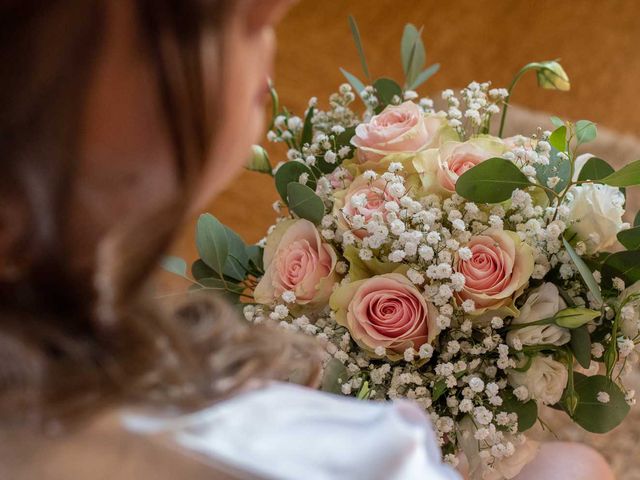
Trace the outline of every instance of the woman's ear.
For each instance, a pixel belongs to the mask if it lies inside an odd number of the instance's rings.
[[[261,30],[262,28],[275,26],[282,18],[293,4],[297,3],[297,0],[246,0],[244,7],[246,9],[244,13],[247,20],[247,29],[251,32]]]

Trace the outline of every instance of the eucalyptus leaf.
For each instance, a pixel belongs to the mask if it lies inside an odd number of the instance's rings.
[[[204,288],[206,290],[214,290],[219,294],[224,296],[232,302],[239,302],[239,297],[244,291],[244,287],[236,283],[229,281],[224,281],[219,278],[211,277],[213,278],[202,278],[199,282]]]
[[[364,83],[355,76],[344,69],[340,68],[341,73],[343,74],[349,83],[354,89],[356,93],[360,96],[362,96],[362,92],[364,91],[365,87]]]
[[[557,128],[558,128],[565,125],[565,124],[563,120],[556,116],[551,116],[550,119],[551,123]]]
[[[561,310],[554,315],[554,322],[559,326],[564,328],[573,329],[580,327],[601,316],[601,312],[582,307],[574,307]]]
[[[628,250],[636,250],[640,249],[640,225],[632,228],[620,231],[617,235],[617,238],[622,245]]]
[[[560,179],[553,190],[558,193],[564,190],[567,186],[569,182],[571,173],[571,163],[569,159],[559,155],[559,151],[555,148],[552,147],[549,158],[549,162],[545,165],[539,164],[535,164],[536,176],[540,184],[546,186],[550,177],[557,177]],[[551,200],[552,194],[547,192]]]
[[[446,383],[444,379],[440,379],[434,383],[431,393],[432,401],[435,402],[447,391],[447,387]]]
[[[587,431],[594,433],[605,433],[610,431],[620,424],[629,412],[630,406],[626,403],[624,394],[618,386],[608,378],[602,375],[587,376],[574,373],[575,390],[578,395],[579,401],[572,417],[575,422]],[[609,395],[608,403],[602,403],[597,399],[601,391]]]
[[[639,185],[640,183],[640,160],[637,160],[626,165],[617,171],[600,180],[601,183],[617,187],[623,187]]]
[[[250,265],[254,267],[255,273],[260,274],[264,272],[263,255],[264,257],[264,249],[258,245],[248,245],[246,248],[246,252],[249,259]]]
[[[579,272],[594,298],[598,303],[602,303],[603,299],[598,285],[591,271],[579,255],[575,251],[568,241],[563,237],[563,243],[566,250]]]
[[[628,286],[640,279],[640,250],[628,250],[619,252],[613,253],[607,257],[603,264],[601,272],[603,285],[610,286],[613,278],[617,277],[625,281]]]
[[[640,211],[638,211],[635,216],[634,218],[633,225],[634,227],[639,226],[640,226]]]
[[[293,160],[285,163],[280,166],[276,172],[275,177],[275,186],[282,199],[287,203],[288,194],[287,191],[288,185],[293,182],[298,183],[301,175],[306,174],[308,175],[307,185],[311,188],[315,190],[316,186],[316,181],[310,168],[305,164],[297,160]]]
[[[587,120],[580,120],[576,122],[575,129],[576,136],[578,144],[586,143],[594,140],[597,134],[597,129],[596,125],[592,122]]]
[[[321,199],[316,195],[312,189],[305,185],[293,182],[288,184],[287,188],[288,196],[288,203],[290,210],[300,217],[308,220],[316,224],[320,223],[324,215],[324,205]]]
[[[379,108],[383,108],[388,105],[392,103],[393,99],[397,96],[401,99],[403,94],[402,89],[396,82],[391,79],[382,77],[376,80],[373,85],[376,91],[378,100],[379,100],[380,104]]]
[[[357,24],[353,16],[349,15],[348,19],[350,28],[362,66],[364,74],[367,79],[371,79],[365,55],[361,38]]]
[[[341,385],[349,379],[349,375],[346,368],[339,360],[332,358],[325,367],[321,385],[321,390],[327,392],[338,394],[341,394]]]
[[[225,226],[225,231],[227,239],[229,253],[223,271],[224,275],[239,281],[243,281],[246,277],[249,266],[249,260],[246,251],[246,247],[244,242],[238,234],[227,226]]]
[[[204,278],[210,278],[214,277],[219,276],[213,269],[206,265],[202,259],[198,259],[192,264],[191,269],[192,276],[198,281]]]
[[[432,76],[439,71],[440,67],[439,62],[430,66],[417,75],[414,81],[408,87],[409,90],[414,90],[416,89],[425,82]]]
[[[401,42],[401,53],[403,68],[407,85],[413,83],[417,74],[424,66],[426,59],[426,52],[421,37],[421,30],[418,30],[414,25],[409,23],[405,26]]]
[[[574,357],[583,368],[589,368],[591,361],[591,347],[592,345],[589,331],[587,325],[571,330],[571,334],[570,347],[574,355]]]
[[[216,218],[212,215],[207,213],[201,215],[198,220],[196,227],[196,246],[200,257],[204,262],[207,265],[215,271],[219,273],[223,272],[228,255],[228,244],[225,226]]]
[[[315,108],[310,106],[305,117],[301,138],[301,145],[310,144],[312,140],[313,130],[312,120],[315,112]]]
[[[518,417],[518,432],[524,432],[533,427],[538,417],[538,410],[536,402],[533,399],[526,402],[522,402],[516,398],[512,392],[506,392],[503,398],[502,410],[511,413],[516,413]]]
[[[567,140],[566,138],[567,130],[566,126],[562,125],[552,132],[549,138],[549,143],[560,152],[565,152],[567,149]]]
[[[510,161],[502,158],[490,158],[470,169],[458,178],[456,185],[456,193],[470,201],[480,203],[499,203],[511,198],[512,192],[517,189],[524,189],[533,185],[517,166]]]
[[[586,180],[596,181],[606,177],[616,171],[606,161],[596,157],[589,158],[580,171],[578,178],[579,181],[588,181]]]
[[[169,272],[182,277],[186,277],[187,273],[187,265],[185,260],[179,257],[175,256],[164,256],[161,261],[161,267],[165,270]]]

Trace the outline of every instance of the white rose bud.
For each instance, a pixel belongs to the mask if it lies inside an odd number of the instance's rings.
[[[551,283],[545,283],[531,291],[525,303],[521,308],[519,316],[513,319],[512,325],[525,324],[552,317],[559,311],[566,308],[566,304],[559,294],[557,287]],[[521,345],[537,345],[544,344],[563,345],[570,341],[571,336],[568,330],[553,324],[532,326],[511,330],[507,335],[507,343],[512,346],[519,341]]]
[[[247,168],[250,170],[259,172],[264,173],[271,173],[272,171],[268,155],[264,148],[258,145],[252,145],[252,151],[251,156]]]
[[[567,220],[570,229],[577,234],[579,240],[583,241],[586,245],[588,254],[594,254],[609,249],[617,243],[617,234],[623,227],[622,215],[624,214],[624,196],[618,188],[600,184],[584,184],[571,188],[572,199],[568,205],[569,209]]]
[[[538,85],[543,88],[564,91],[570,90],[570,81],[566,73],[560,64],[556,61],[547,61],[536,64],[536,70]]]
[[[552,405],[560,401],[568,380],[568,375],[567,368],[561,363],[554,360],[549,356],[538,355],[534,357],[529,368],[525,371],[521,372],[514,370],[509,370],[509,382],[512,387],[525,386],[529,392],[530,398],[541,402],[547,405]]]

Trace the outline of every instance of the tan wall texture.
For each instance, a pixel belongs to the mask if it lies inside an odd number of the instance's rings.
[[[572,81],[572,91],[565,93],[537,89],[533,76],[524,78],[512,101],[529,108],[547,111],[569,119],[585,118],[623,133],[640,134],[640,109],[638,105],[638,90],[640,86],[640,1],[631,0],[304,0],[294,7],[278,29],[279,51],[277,59],[275,81],[283,103],[299,114],[303,111],[310,96],[317,96],[321,102],[344,81],[337,67],[360,74],[360,66],[347,23],[347,14],[354,14],[359,24],[372,74],[401,78],[399,45],[403,27],[408,21],[423,27],[428,62],[440,62],[442,70],[420,89],[420,93],[434,95],[443,88],[463,86],[472,80],[491,80],[495,86],[506,86],[519,68],[530,61],[560,58]],[[234,228],[250,242],[261,238],[274,217],[270,206],[277,197],[269,177],[245,171],[225,193],[212,203],[210,211]],[[193,258],[193,225],[189,225],[175,250],[189,258]],[[284,155],[284,150],[270,148],[273,161]]]

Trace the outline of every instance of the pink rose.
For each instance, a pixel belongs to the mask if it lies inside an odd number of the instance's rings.
[[[400,200],[388,191],[387,182],[381,178],[371,181],[362,176],[356,178],[346,190],[340,192],[336,192],[334,200],[334,214],[337,218],[339,227],[344,231],[351,230],[357,237],[362,238],[369,236],[365,226],[373,219],[377,218],[381,221],[386,217],[387,211],[385,207],[386,202]]]
[[[455,269],[466,277],[464,288],[456,295],[460,301],[473,300],[475,307],[474,314],[479,315],[488,310],[497,310],[504,309],[509,313],[517,313],[512,303],[522,292],[527,285],[533,271],[534,263],[533,249],[521,240],[517,234],[511,231],[493,230],[487,230],[483,234],[472,237],[467,246],[471,251],[471,258],[464,260],[458,256],[456,260]]]
[[[438,333],[435,321],[437,310],[432,304],[428,303],[420,292],[405,276],[398,273],[389,273],[342,285],[331,295],[330,306],[336,313],[336,319],[339,324],[347,327],[353,339],[363,348],[371,352],[380,347],[386,348],[386,356],[392,359],[401,358],[405,350],[412,347],[417,350],[423,344],[432,342]]]
[[[315,226],[308,220],[301,219],[297,220],[285,220],[279,223],[267,239],[264,256],[265,273],[256,288],[254,294],[256,302],[269,305],[286,291],[294,292],[297,304],[304,305],[323,306],[327,301],[338,278],[335,270],[337,255],[330,245],[322,242]]]
[[[436,142],[438,133],[443,125],[442,117],[426,116],[418,105],[410,101],[406,101],[400,105],[389,105],[379,114],[372,117],[370,121],[357,126],[351,143],[357,147],[358,157],[361,163],[372,161],[377,161],[389,154],[405,152],[417,152],[429,147]]]
[[[429,150],[423,155],[414,157],[413,164],[421,179],[424,188],[426,192],[447,193],[455,192],[456,181],[462,174],[485,160],[494,157],[499,157],[506,151],[506,147],[500,139],[488,136],[477,136],[465,142],[447,141],[441,144],[439,148]]]

